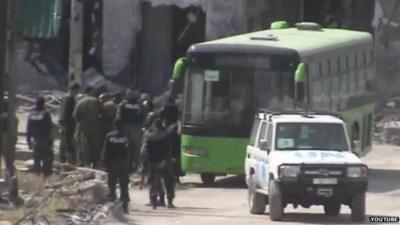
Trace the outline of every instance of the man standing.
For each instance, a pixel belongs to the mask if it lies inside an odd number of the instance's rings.
[[[118,107],[117,114],[116,118],[121,121],[123,130],[130,138],[134,146],[134,154],[135,164],[138,165],[139,154],[139,150],[141,145],[142,133],[141,129],[142,127],[143,113],[140,106],[139,99],[139,95],[135,90],[128,89],[126,93],[126,98],[122,101]]]
[[[59,122],[62,130],[62,137],[64,142],[64,146],[60,148],[60,162],[63,163],[67,162],[74,164],[76,161],[76,150],[74,144],[74,135],[76,124],[73,115],[74,110],[76,103],[76,97],[80,89],[80,85],[77,83],[73,83],[69,88],[69,92],[67,96],[63,100],[62,109]]]
[[[101,155],[101,144],[102,133],[101,126],[102,108],[101,104],[95,96],[95,91],[92,87],[88,87],[85,91],[85,96],[79,100],[74,110],[74,117],[77,123],[78,129],[78,134],[80,141],[80,164],[84,166],[91,166],[96,169]]]
[[[150,173],[150,191],[150,197],[153,209],[157,209],[157,199],[163,180],[165,185],[167,194],[168,204],[168,208],[174,208],[173,200],[175,196],[175,181],[173,173],[172,162],[170,154],[169,142],[167,134],[166,129],[161,118],[157,118],[151,127],[145,132],[144,139],[144,154],[146,159],[146,163],[149,165]]]
[[[109,197],[111,201],[114,201],[116,197],[116,187],[117,181],[119,181],[120,189],[120,199],[123,204],[123,209],[125,213],[128,213],[128,204],[130,200],[129,193],[129,175],[132,170],[132,161],[133,163],[132,154],[132,148],[130,140],[128,136],[123,133],[121,121],[117,120],[115,122],[115,130],[107,134],[105,140],[103,148],[104,154],[104,165],[108,173]]]
[[[44,107],[45,103],[45,99],[43,97],[39,97],[36,102],[36,106],[34,111],[29,114],[27,126],[27,142],[30,150],[33,148],[34,171],[38,173],[42,173],[46,176],[51,175],[52,171],[53,155],[52,144],[53,146],[52,129],[52,121],[51,116],[48,111],[46,111]]]
[[[161,116],[165,123],[167,130],[169,141],[170,150],[172,159],[173,159],[174,171],[176,178],[177,182],[181,182],[180,181],[179,177],[184,175],[184,174],[181,168],[181,159],[180,144],[180,140],[179,129],[180,131],[179,122],[180,113],[174,99],[170,97],[164,106],[161,111]]]
[[[111,94],[104,93],[99,96],[99,99],[102,105],[103,109],[103,116],[102,118],[103,134],[105,138],[105,135],[113,130],[113,124],[116,117],[117,109],[117,105],[114,100],[112,94]]]

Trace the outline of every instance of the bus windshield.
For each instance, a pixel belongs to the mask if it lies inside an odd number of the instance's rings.
[[[254,114],[258,108],[264,108],[293,107],[293,72],[283,72],[230,67],[232,68],[191,68],[188,73],[186,81],[186,99],[184,113],[185,124],[198,125],[215,129],[232,128],[237,128],[243,131],[243,135],[248,135],[253,119]]]
[[[275,149],[280,150],[317,150],[340,151],[347,151],[349,150],[345,134],[345,130],[344,126],[340,124],[328,123],[278,123],[276,130],[276,145]]]

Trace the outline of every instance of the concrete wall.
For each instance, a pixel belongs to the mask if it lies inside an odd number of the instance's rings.
[[[160,6],[156,7],[144,7],[143,17],[144,16],[140,42],[140,67],[139,78],[141,85],[144,90],[153,93],[159,92],[161,88],[165,87],[167,82],[171,76],[172,64],[171,59],[172,43],[171,39],[172,29],[172,11],[170,7],[164,6]]]
[[[232,35],[234,34],[243,33],[247,31],[247,15],[246,0],[208,0],[205,7],[206,11],[206,39],[211,40]]]
[[[377,74],[380,93],[380,97],[382,101],[386,98],[395,95],[400,96],[399,86],[400,84],[400,13],[400,2],[397,0],[376,0],[375,9],[375,16],[372,24],[375,29],[375,48],[376,52]]]
[[[131,54],[132,50],[135,49],[136,40],[136,36],[141,26],[141,15],[140,0],[105,0],[103,3],[103,44],[102,49],[103,55],[102,60],[104,73],[109,76],[115,76],[125,68],[130,61],[132,61]]]

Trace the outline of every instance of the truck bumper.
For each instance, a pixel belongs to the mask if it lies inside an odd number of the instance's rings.
[[[284,203],[296,203],[304,206],[317,205],[321,205],[333,202],[344,204],[349,204],[353,195],[361,193],[368,191],[367,190],[368,183],[366,179],[346,179],[342,178],[344,179],[339,179],[337,184],[323,185],[318,185],[313,183],[312,179],[303,180],[289,181],[282,180],[278,181],[281,191]]]

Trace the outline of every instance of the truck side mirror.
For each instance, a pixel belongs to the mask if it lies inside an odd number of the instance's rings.
[[[269,155],[270,149],[268,149],[268,143],[266,139],[262,139],[261,141],[260,139],[260,149],[268,152]]]

